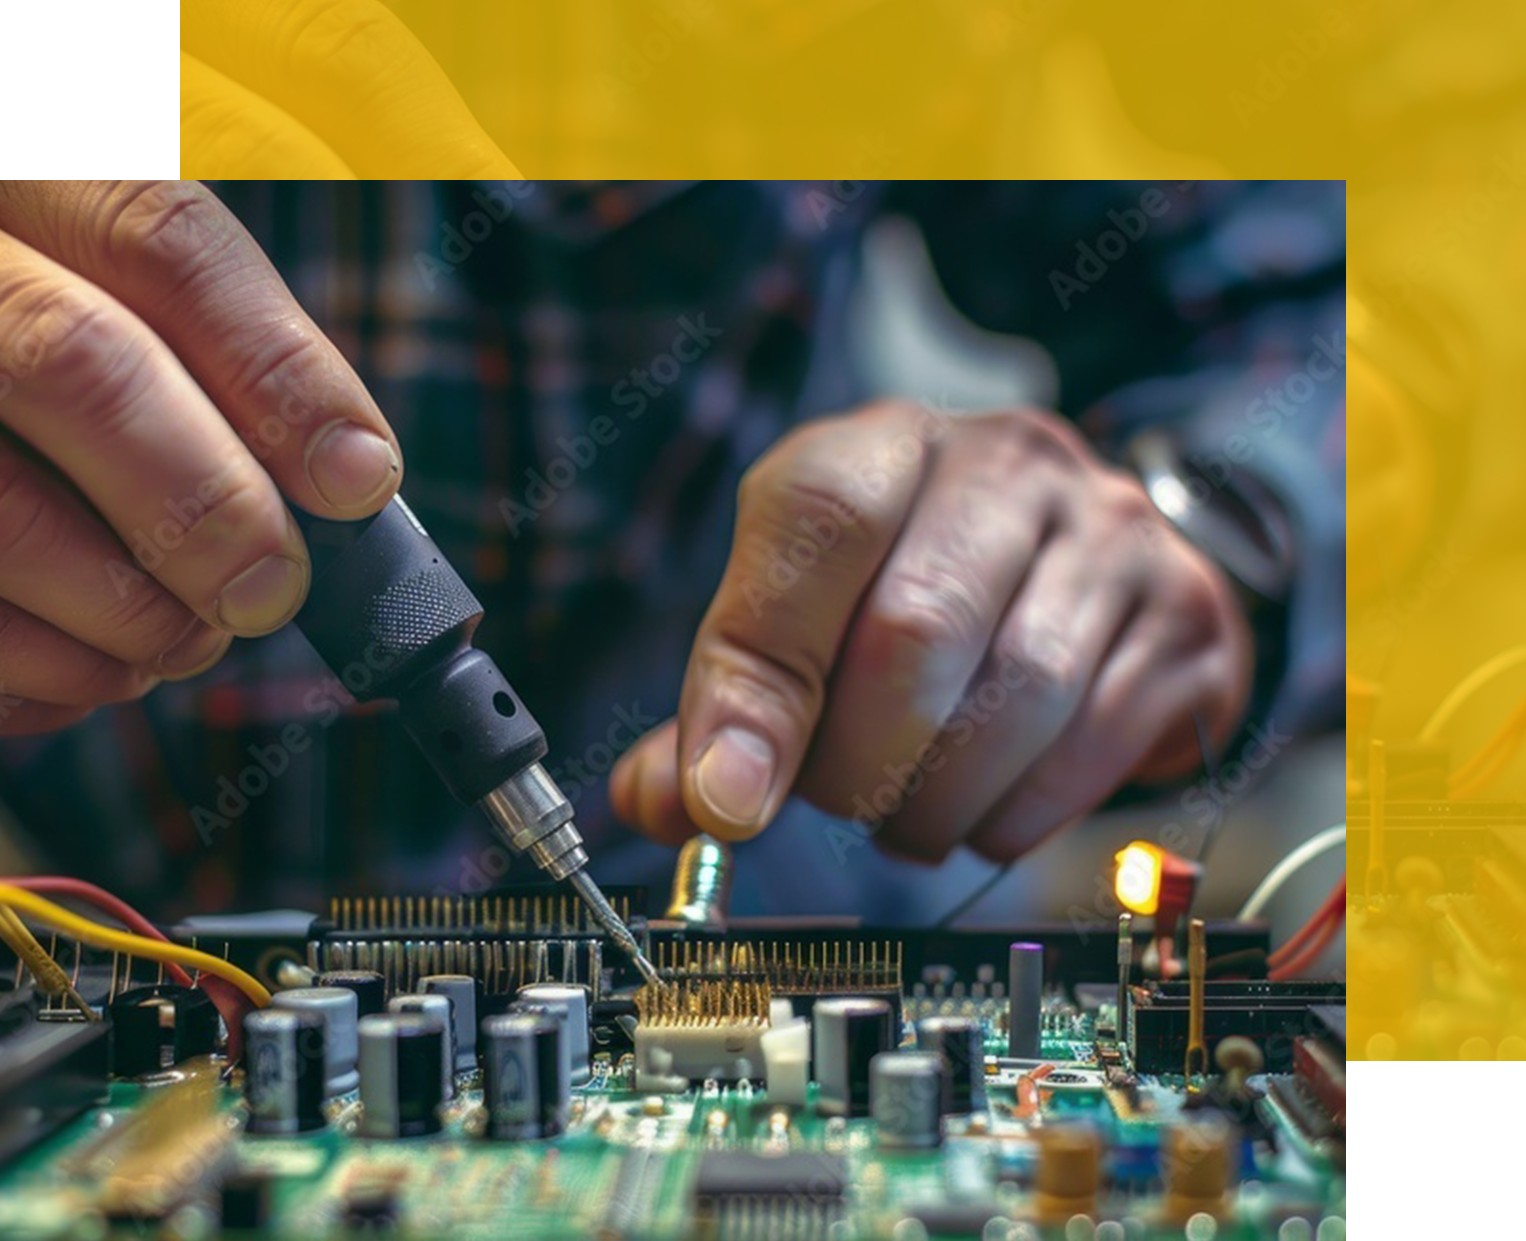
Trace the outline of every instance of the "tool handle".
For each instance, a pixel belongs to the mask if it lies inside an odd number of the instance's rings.
[[[356,701],[397,699],[402,722],[455,796],[472,803],[547,753],[544,735],[492,659],[470,645],[484,609],[399,496],[373,517],[357,522],[334,522],[297,513],[313,563],[312,581],[307,600],[295,619],[299,628]]]

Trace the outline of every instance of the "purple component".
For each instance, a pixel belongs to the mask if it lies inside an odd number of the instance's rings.
[[[1037,943],[1015,942],[1009,946],[1009,1055],[1014,1058],[1037,1059],[1041,1057],[1043,970],[1043,947]]]

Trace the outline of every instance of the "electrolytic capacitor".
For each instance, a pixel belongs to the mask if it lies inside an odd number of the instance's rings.
[[[483,1100],[487,1119],[486,1132],[490,1138],[512,1140],[552,1137],[566,1130],[570,1096],[562,1043],[565,1036],[562,1024],[549,1014],[514,1013],[484,1018],[479,1031],[479,1053],[483,1071]]]
[[[588,1007],[588,992],[581,986],[554,984],[532,984],[521,988],[518,994],[518,1001],[532,1005],[563,1005],[566,1011],[565,1031],[568,1042],[570,1080],[575,1086],[585,1083],[590,1075],[590,1053]]]
[[[120,993],[109,1005],[113,1029],[111,1056],[114,1075],[131,1077],[161,1072],[188,1058],[213,1053],[218,1035],[218,1014],[206,991],[169,984],[159,984],[131,988]]]
[[[572,1044],[570,1032],[571,1013],[566,1002],[542,1002],[517,998],[504,1011],[504,1015],[527,1015],[543,1017],[555,1021],[561,1033],[558,1044],[563,1062],[563,1071],[569,1083],[573,1081],[571,1050]]]
[[[387,1006],[388,1013],[398,1014],[416,1014],[438,1021],[442,1029],[441,1054],[441,1095],[446,1101],[455,1097],[454,1079],[456,1058],[453,1017],[453,1003],[448,996],[433,994],[405,994],[392,997]]]
[[[408,1013],[372,1015],[359,1022],[360,1101],[364,1107],[359,1129],[362,1136],[377,1138],[411,1137],[438,1132],[441,1128],[440,1109],[442,1103],[441,1066],[444,1032],[437,1018]]]
[[[357,1063],[357,1038],[358,1000],[355,992],[339,987],[298,988],[275,992],[270,1003],[280,1009],[315,1013],[326,1022],[326,1049],[325,1092],[330,1096],[354,1090],[358,1082]]]
[[[1041,1059],[1042,1000],[1043,986],[1043,947],[1037,943],[1017,942],[1009,946],[1009,1033],[1008,1054],[1013,1058]]]
[[[944,1104],[948,1113],[965,1113],[985,1107],[983,1034],[980,1023],[970,1018],[946,1016],[923,1018],[917,1025],[917,1045],[920,1050],[939,1053],[943,1057],[948,1088]]]
[[[941,1121],[945,1091],[945,1065],[938,1053],[915,1051],[893,1051],[879,1054],[870,1063],[871,1114],[877,1126],[880,1144],[892,1148],[922,1149],[938,1146],[942,1140]]]
[[[895,1048],[894,1014],[888,1001],[870,998],[836,998],[818,1000],[813,1007],[814,1069],[818,1087],[818,1111],[827,1115],[860,1117],[869,1115],[869,1065],[874,1056]]]
[[[466,1072],[476,1068],[477,1014],[477,982],[469,975],[441,975],[429,975],[420,979],[417,986],[418,993],[444,995],[452,1002],[452,1025],[455,1053],[455,1071]]]
[[[314,981],[314,985],[322,987],[337,987],[354,992],[357,998],[358,1014],[360,1018],[385,1012],[386,988],[384,977],[378,972],[366,970],[334,970],[319,974]]]
[[[319,1013],[269,1008],[248,1013],[243,1020],[246,1098],[249,1110],[248,1133],[259,1135],[288,1135],[320,1128],[326,1122],[321,1108],[325,1096],[326,1042],[327,1025]]]

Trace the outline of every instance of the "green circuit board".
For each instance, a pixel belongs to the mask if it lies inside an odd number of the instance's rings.
[[[681,1094],[650,1096],[633,1091],[632,1062],[596,1055],[592,1080],[576,1090],[567,1133],[539,1142],[494,1142],[481,1135],[481,1093],[466,1075],[437,1136],[380,1142],[355,1136],[355,1097],[332,1099],[329,1127],[297,1138],[252,1137],[241,1132],[243,1105],[235,1076],[213,1086],[212,1119],[200,1128],[195,1151],[174,1150],[175,1135],[150,1119],[154,1099],[178,1084],[114,1083],[107,1105],[82,1116],[0,1174],[0,1237],[46,1239],[163,1236],[188,1241],[224,1235],[213,1199],[216,1183],[233,1173],[259,1175],[269,1185],[267,1235],[288,1238],[393,1235],[420,1238],[649,1238],[810,1236],[918,1241],[925,1236],[1127,1241],[1143,1238],[1313,1238],[1336,1241],[1344,1237],[1344,1180],[1340,1169],[1265,1097],[1254,1105],[1277,1141],[1243,1144],[1225,1212],[1184,1221],[1164,1219],[1160,1162],[1161,1134],[1180,1119],[1188,1096],[1180,1079],[1144,1077],[1128,1092],[1110,1086],[1098,1061],[1098,1034],[1089,1015],[1060,1014],[1046,1021],[1043,1054],[1048,1074],[1020,1088],[1024,1067],[1006,1060],[995,1028],[988,1029],[985,1107],[950,1119],[940,1148],[905,1154],[881,1146],[873,1119],[822,1118],[812,1106],[780,1108],[753,1084],[702,1083]],[[777,1205],[705,1222],[695,1214],[695,1185],[705,1156],[718,1151],[751,1152],[760,1157],[821,1153],[846,1171],[845,1186],[829,1220],[782,1213]],[[1088,1120],[1103,1137],[1104,1177],[1091,1219],[1039,1219],[1033,1186],[1039,1129],[1069,1120]],[[107,1183],[134,1159],[172,1175],[205,1179],[206,1193],[193,1190],[160,1218],[114,1218],[101,1207]],[[385,1219],[357,1216],[356,1202],[385,1201]],[[170,1144],[162,1164],[151,1159],[155,1142]]]

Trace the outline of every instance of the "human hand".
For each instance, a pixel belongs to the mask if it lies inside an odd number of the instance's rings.
[[[789,793],[867,825],[892,852],[935,863],[962,842],[990,859],[1009,860],[1107,797],[1121,782],[1184,775],[1199,759],[1195,716],[1212,739],[1223,739],[1236,724],[1248,696],[1252,641],[1222,574],[1160,517],[1137,482],[1102,462],[1066,422],[1034,411],[953,417],[904,403],[886,403],[800,427],[767,452],[742,480],[732,556],[691,651],[678,716],[648,733],[615,767],[611,791],[615,811],[658,839],[675,842],[699,830],[733,841],[761,831]]]
[[[484,132],[442,68],[398,16],[376,0],[183,0],[181,7],[181,138],[183,167],[198,177],[345,179],[359,177],[520,178],[519,172]]]
[[[358,518],[377,511],[399,487],[402,461],[394,436],[352,369],[297,304],[252,238],[204,187],[185,182],[0,182],[0,734],[34,733],[67,725],[97,705],[137,697],[162,679],[188,677],[220,659],[233,637],[266,634],[290,620],[305,596],[309,571],[306,549],[281,495],[322,517]]]

